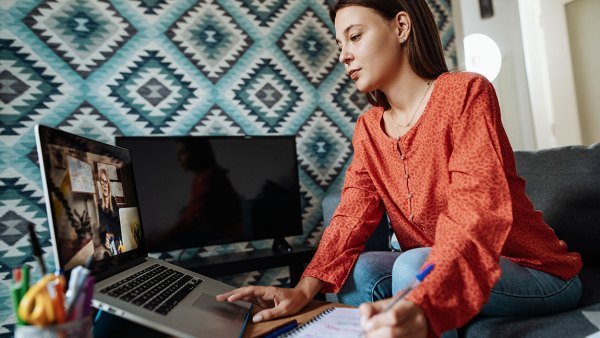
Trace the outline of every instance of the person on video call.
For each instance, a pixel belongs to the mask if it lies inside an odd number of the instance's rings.
[[[173,244],[182,245],[198,243],[198,235],[203,239],[216,239],[215,234],[224,238],[241,236],[242,232],[240,198],[227,176],[227,172],[218,165],[210,142],[203,138],[183,138],[175,143],[177,159],[182,169],[193,173],[190,195],[187,204],[183,209],[176,223],[150,240],[156,241],[158,245],[169,245]]]
[[[419,337],[457,334],[455,329],[464,325],[477,314],[484,316],[528,316],[564,311],[575,307],[581,295],[581,284],[577,275],[582,266],[581,256],[569,250],[534,209],[525,192],[525,181],[517,175],[513,151],[502,125],[498,102],[492,84],[481,75],[464,72],[448,73],[435,20],[425,0],[344,0],[335,2],[330,11],[340,51],[339,59],[348,75],[373,106],[357,120],[353,136],[354,156],[346,174],[341,201],[328,228],[324,232],[317,251],[298,284],[291,289],[268,286],[247,286],[216,296],[221,301],[249,301],[265,308],[254,315],[253,321],[257,322],[298,313],[318,292],[336,292],[342,302],[360,306],[363,328],[369,337]],[[362,252],[365,242],[377,226],[385,211],[388,215],[403,252]],[[409,285],[420,270],[431,262],[435,269],[409,295],[386,312],[381,311],[391,301],[390,297]]]
[[[99,218],[99,227],[100,239],[104,247],[113,255],[118,254],[122,239],[118,207],[116,200],[112,193],[109,177],[106,168],[101,168],[99,171],[100,187],[101,191],[98,210]]]

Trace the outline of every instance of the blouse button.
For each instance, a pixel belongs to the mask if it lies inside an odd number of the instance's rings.
[[[414,221],[414,214],[411,214],[409,217],[410,221]]]
[[[411,194],[413,193],[408,193],[408,198],[411,199],[413,195]]]
[[[400,158],[401,160],[405,160],[406,157],[402,154],[401,153]]]
[[[405,173],[404,176],[405,179],[408,179],[409,177],[408,173]]]

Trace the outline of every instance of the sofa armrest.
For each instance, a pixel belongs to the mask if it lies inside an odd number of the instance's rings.
[[[377,228],[365,244],[365,248],[364,251],[389,251],[390,249],[389,243],[390,239],[390,232],[388,224],[387,216],[384,214]],[[330,223],[334,213],[341,200],[341,191],[337,190],[333,190],[328,192],[322,201],[322,206],[324,226],[327,227]]]
[[[586,265],[592,264],[596,266],[600,266],[600,197],[600,143],[589,146],[570,146],[553,148],[530,152],[526,151],[515,151],[515,157],[518,174],[527,181],[525,188],[528,196],[536,209],[542,211],[542,216],[548,225],[557,233],[558,237],[566,242],[571,250],[580,252]]]

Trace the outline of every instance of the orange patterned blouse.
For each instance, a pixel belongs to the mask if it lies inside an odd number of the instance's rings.
[[[443,73],[438,78],[425,110],[414,126],[399,139],[390,138],[383,130],[383,108],[375,107],[363,114],[357,121],[353,138],[354,157],[347,171],[341,201],[312,261],[302,276],[311,276],[327,283],[322,292],[338,292],[362,250],[365,242],[377,226],[384,212],[388,213],[394,231],[403,250],[420,247],[433,247],[426,264],[435,263],[435,269],[410,295],[408,299],[421,306],[435,335],[463,325],[476,315],[487,301],[493,286],[500,276],[499,259],[501,255],[520,265],[546,272],[566,280],[577,274],[582,266],[581,255],[567,250],[567,246],[544,221],[525,193],[525,181],[517,175],[513,151],[502,125],[499,107],[492,84],[477,73]]]

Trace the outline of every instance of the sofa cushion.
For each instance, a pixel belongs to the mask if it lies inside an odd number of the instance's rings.
[[[567,243],[570,250],[576,251],[581,254],[585,264],[600,265],[600,143],[590,146],[576,146],[560,147],[532,152],[522,151],[516,151],[515,156],[518,174],[526,180],[526,191],[535,208],[541,211],[544,219],[555,231],[559,237]]]
[[[471,338],[484,338],[488,337],[499,338],[519,337],[524,338],[569,337],[579,337],[583,338],[599,330],[600,329],[597,314],[600,309],[600,303],[586,307],[577,309],[567,312],[551,315],[522,318],[507,317],[497,318],[478,318],[465,328],[461,329],[464,337]]]

